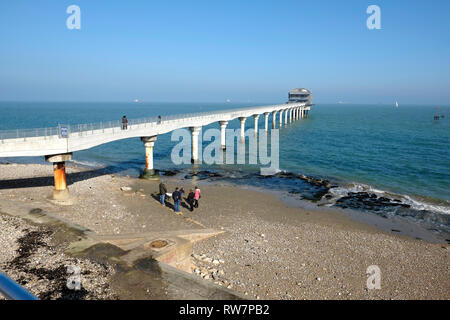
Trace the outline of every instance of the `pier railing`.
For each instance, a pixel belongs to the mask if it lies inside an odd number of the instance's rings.
[[[8,277],[3,273],[0,270],[0,292],[6,299],[13,300],[37,300],[37,298],[25,289]]]
[[[97,130],[113,129],[117,129],[117,132],[121,132],[122,124],[121,120],[111,121],[93,123],[79,124],[61,124],[56,127],[37,128],[25,129],[0,130],[0,142],[10,139],[24,139],[36,137],[55,138],[62,138],[61,133],[61,128],[65,128],[68,137],[77,134],[81,136],[92,134],[99,131]],[[183,114],[163,115],[161,119],[161,125],[169,121],[188,122],[194,119],[204,119],[209,117],[213,117],[219,114],[229,114],[233,117],[240,116],[242,112],[266,108],[271,106],[258,106],[260,107],[245,108],[241,108],[203,112]],[[158,117],[151,117],[147,118],[128,119],[128,130],[132,130],[138,126],[144,124],[151,126],[157,126],[159,121]]]

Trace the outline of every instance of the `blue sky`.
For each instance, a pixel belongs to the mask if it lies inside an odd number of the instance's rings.
[[[304,87],[312,89],[316,102],[391,103],[396,100],[403,104],[415,103],[446,104],[450,103],[450,18],[450,1],[373,0],[319,1],[183,1],[39,0],[0,1],[0,100],[29,101],[130,101],[136,97],[145,101],[199,101],[220,102],[229,98],[236,102],[284,102],[289,88]],[[66,25],[66,7],[76,3],[81,9],[81,30],[67,30]],[[366,7],[376,3],[381,9],[381,30],[368,30],[366,26]]]

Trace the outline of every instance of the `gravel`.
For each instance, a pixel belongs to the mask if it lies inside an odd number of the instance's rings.
[[[12,279],[41,299],[95,300],[100,299],[118,299],[116,295],[109,285],[111,278],[115,272],[112,266],[98,263],[85,259],[77,259],[64,254],[64,244],[52,244],[52,236],[54,231],[45,226],[36,226],[28,224],[22,219],[0,214],[0,241],[2,249],[0,257],[0,269]],[[67,282],[74,273],[68,273],[69,266],[75,269],[79,268],[81,284],[79,290],[68,289]]]

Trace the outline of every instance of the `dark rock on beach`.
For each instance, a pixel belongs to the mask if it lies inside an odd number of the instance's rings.
[[[163,175],[166,176],[174,176],[178,174],[179,173],[181,172],[178,170],[166,170],[168,171],[163,171]]]
[[[205,170],[201,170],[203,171],[194,171],[184,176],[184,179],[191,179],[194,177],[198,178],[200,180],[204,180],[212,178],[219,178],[223,177],[223,175],[216,172]]]
[[[418,210],[411,207],[411,205],[403,203],[398,199],[392,199],[385,197],[378,197],[376,194],[364,192],[350,192],[345,196],[340,198],[335,202],[335,206],[345,209],[347,208],[370,212],[386,218],[391,215],[394,215],[398,217],[407,217],[424,223],[430,226],[440,226],[439,229],[443,229],[449,231],[450,221],[450,215],[437,213],[427,210]]]
[[[342,208],[348,208],[357,209],[375,212],[377,213],[381,212],[385,212],[396,211],[397,208],[410,208],[410,205],[399,202],[399,200],[394,200],[384,197],[378,197],[375,193],[361,192],[348,192],[346,196],[340,198],[336,201],[335,205]]]

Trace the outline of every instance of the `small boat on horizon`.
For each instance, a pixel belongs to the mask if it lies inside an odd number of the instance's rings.
[[[395,101],[395,106],[397,109],[399,105],[397,101]]]
[[[434,120],[439,120],[441,118],[439,114],[439,107],[438,105],[436,115],[434,116]]]

